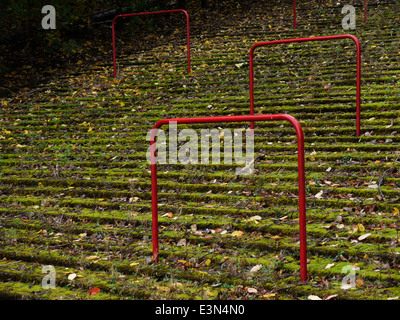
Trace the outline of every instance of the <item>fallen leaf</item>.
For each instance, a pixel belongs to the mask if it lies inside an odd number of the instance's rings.
[[[254,216],[253,216],[246,220],[247,221],[252,221],[256,222],[263,219],[262,218],[262,217],[258,215]]]
[[[282,236],[276,235],[269,238],[274,239],[280,239],[281,237]]]
[[[361,241],[365,239],[371,235],[371,233],[367,233],[365,234],[364,234],[359,237],[358,238],[359,241]]]
[[[393,126],[393,119],[391,119],[391,124],[385,127],[388,128],[389,128]]]
[[[239,238],[237,237],[239,237],[243,236],[244,232],[240,231],[235,231],[233,232],[232,232],[231,236]]]
[[[365,227],[360,223],[357,225],[358,231],[362,232],[365,231]]]
[[[130,197],[129,200],[130,203],[135,202],[136,202],[141,199],[138,197]]]
[[[85,260],[92,260],[99,259],[99,257],[97,256],[90,256],[85,258],[87,259]]]
[[[325,300],[332,300],[330,299],[334,298],[338,296],[338,294],[334,294],[329,296],[325,298],[323,299]]]
[[[308,298],[310,300],[323,300],[321,298],[315,295],[309,295]]]
[[[100,292],[101,291],[100,288],[96,287],[94,287],[88,290],[88,292],[89,295],[94,295]]]
[[[167,212],[169,213],[164,213],[166,214],[162,215],[162,217],[169,216],[167,217],[172,218],[173,214],[172,212]]]
[[[332,264],[328,264],[325,268],[326,269],[328,269],[334,266],[334,263],[330,263]]]
[[[323,190],[322,190],[315,195],[315,196],[317,199],[321,199],[323,194]]]
[[[268,293],[270,294],[266,294],[260,297],[266,299],[271,298],[277,295],[274,293]]]
[[[248,287],[247,292],[253,294],[257,294],[258,292],[258,290],[254,288],[249,288]]]
[[[170,285],[175,288],[180,287],[184,286],[183,285],[182,283],[178,282],[174,282]]]
[[[77,275],[74,273],[72,273],[68,275],[68,280],[72,280],[71,281],[75,279]]]
[[[223,257],[220,261],[220,263],[224,263],[225,261],[229,259],[229,258],[230,257],[227,256]]]
[[[253,266],[250,270],[249,272],[251,273],[255,273],[259,271],[262,267],[262,265],[260,264]]]

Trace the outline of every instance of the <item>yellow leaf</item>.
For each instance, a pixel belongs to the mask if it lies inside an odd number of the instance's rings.
[[[271,239],[280,239],[281,237],[277,235],[273,236],[272,235]]]
[[[90,256],[85,258],[87,259],[85,260],[95,260],[100,258],[97,256]]]
[[[211,262],[210,258],[209,260],[208,258],[205,262],[206,267],[207,266],[210,266]]]
[[[234,237],[238,237],[236,238],[243,236],[244,232],[240,231],[234,231],[234,233],[233,231],[231,235]]]
[[[131,266],[136,266],[140,264],[138,263],[134,262],[129,265]]]
[[[396,207],[393,208],[393,213],[394,215],[398,215],[399,213],[399,209]]]
[[[7,134],[11,134],[11,131],[9,131],[5,129],[4,128],[4,133]]]
[[[196,272],[202,275],[207,275],[208,273],[204,271],[200,270],[199,270]]]
[[[220,261],[220,263],[224,263],[225,261],[229,259],[229,257],[228,256],[224,256]]]
[[[170,288],[165,286],[157,286],[157,288],[156,286],[157,290],[164,292],[169,292],[170,290]]]
[[[216,295],[216,293],[209,291],[208,291],[205,293],[209,296],[213,296],[212,297]]]
[[[362,232],[365,231],[365,227],[360,223],[356,226],[358,227],[358,231]]]
[[[268,293],[270,294],[266,294],[262,296],[261,297],[261,298],[268,299],[273,297],[277,295],[274,293]]]

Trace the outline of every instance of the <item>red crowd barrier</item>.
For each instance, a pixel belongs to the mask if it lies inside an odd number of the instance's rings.
[[[250,114],[254,116],[254,74],[253,59],[255,49],[262,46],[277,44],[299,42],[316,41],[320,41],[340,39],[348,38],[353,40],[355,42],[357,51],[357,65],[356,106],[356,136],[360,136],[360,120],[361,98],[361,46],[359,40],[355,36],[347,34],[340,35],[324,36],[303,38],[287,39],[277,40],[264,42],[260,42],[253,45],[250,51],[249,57],[249,61],[250,93]],[[254,124],[252,121],[251,126],[253,130]]]
[[[307,281],[307,260],[306,237],[306,207],[305,184],[304,136],[302,128],[298,121],[292,116],[285,114],[276,114],[272,115],[258,115],[236,116],[203,117],[195,118],[187,118],[165,119],[158,121],[154,126],[151,133],[150,146],[151,158],[151,175],[152,197],[152,225],[153,247],[153,258],[157,263],[159,259],[158,220],[158,198],[157,175],[157,161],[156,132],[160,127],[171,122],[179,124],[208,123],[243,122],[285,120],[291,123],[295,130],[297,135],[298,153],[297,151],[298,162],[299,217],[300,247],[300,276],[303,281]]]
[[[113,18],[112,25],[112,31],[113,53],[113,59],[114,77],[116,77],[116,62],[115,29],[115,21],[119,18],[147,15],[160,14],[182,12],[185,14],[186,18],[187,41],[187,56],[188,74],[192,73],[191,72],[190,55],[190,31],[189,16],[187,12],[185,10],[181,9],[176,9],[172,10],[159,11],[149,12],[138,13],[128,14],[124,14],[118,15]]]

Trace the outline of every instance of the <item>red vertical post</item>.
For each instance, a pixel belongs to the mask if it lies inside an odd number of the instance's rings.
[[[300,124],[294,117],[286,114],[276,114],[272,115],[228,116],[210,117],[188,118],[165,119],[158,121],[154,126],[151,133],[150,152],[151,150],[151,182],[152,204],[152,223],[153,245],[153,260],[159,262],[158,217],[157,177],[156,132],[162,125],[172,122],[179,124],[208,123],[243,122],[285,120],[291,123],[296,130],[298,149],[297,155],[298,159],[298,182],[299,204],[299,225],[300,247],[300,277],[302,281],[307,281],[307,255],[306,232],[306,210],[305,175],[304,144],[304,134]]]
[[[298,152],[298,183],[299,205],[299,222],[300,260],[300,267],[301,265],[300,274],[301,280],[306,281],[307,279],[307,257],[306,234],[306,206],[305,173],[305,169],[304,138],[304,134],[301,126],[297,120],[293,118],[287,118],[295,128],[297,136]]]
[[[351,39],[355,42],[356,46],[357,54],[357,65],[356,104],[356,136],[360,136],[360,127],[361,105],[361,46],[359,40],[355,36],[347,34],[342,35],[336,35],[328,36],[312,37],[304,38],[286,39],[263,42],[255,43],[250,50],[249,57],[249,73],[250,95],[250,114],[254,116],[254,66],[253,62],[255,49],[258,47],[276,44],[299,42],[316,41],[320,41],[340,39],[347,38]],[[251,122],[251,128],[254,129],[254,124],[255,123]]]
[[[187,62],[188,74],[192,73],[191,72],[191,65],[190,48],[190,27],[189,16],[188,14],[184,9],[183,12],[185,14],[186,18],[187,44]]]
[[[151,136],[150,148],[151,154],[150,161],[151,159],[151,179],[152,201],[152,228],[153,250],[153,260],[157,262],[159,261],[159,249],[158,242],[159,244],[158,235],[158,199],[157,188],[158,190],[157,181],[157,156],[156,139],[155,132],[159,129],[155,128],[156,129],[152,129]]]
[[[187,37],[186,35],[187,45],[187,60],[188,74],[192,73],[191,72],[190,51],[190,27],[189,16],[187,12],[185,10],[181,9],[173,9],[175,10],[156,11],[152,12],[148,12],[128,14],[124,14],[118,15],[113,18],[112,25],[112,36],[113,58],[113,73],[115,79],[116,75],[116,55],[115,32],[115,22],[118,18],[136,16],[147,15],[160,14],[169,13],[182,12],[185,14],[186,18],[186,29]]]

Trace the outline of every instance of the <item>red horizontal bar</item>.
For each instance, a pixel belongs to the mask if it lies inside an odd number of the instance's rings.
[[[152,224],[153,246],[153,259],[158,262],[159,258],[158,222],[158,198],[157,175],[157,163],[156,158],[157,154],[156,141],[156,131],[162,126],[171,122],[179,124],[208,123],[243,122],[283,120],[290,122],[295,129],[297,135],[298,153],[298,178],[299,200],[299,221],[300,243],[300,276],[303,281],[307,281],[307,260],[306,237],[306,208],[305,185],[304,140],[304,136],[302,128],[298,121],[292,116],[285,114],[274,114],[272,115],[257,115],[235,116],[204,117],[194,118],[185,118],[163,119],[157,122],[152,129],[150,142],[151,160],[151,173],[152,195]]]

